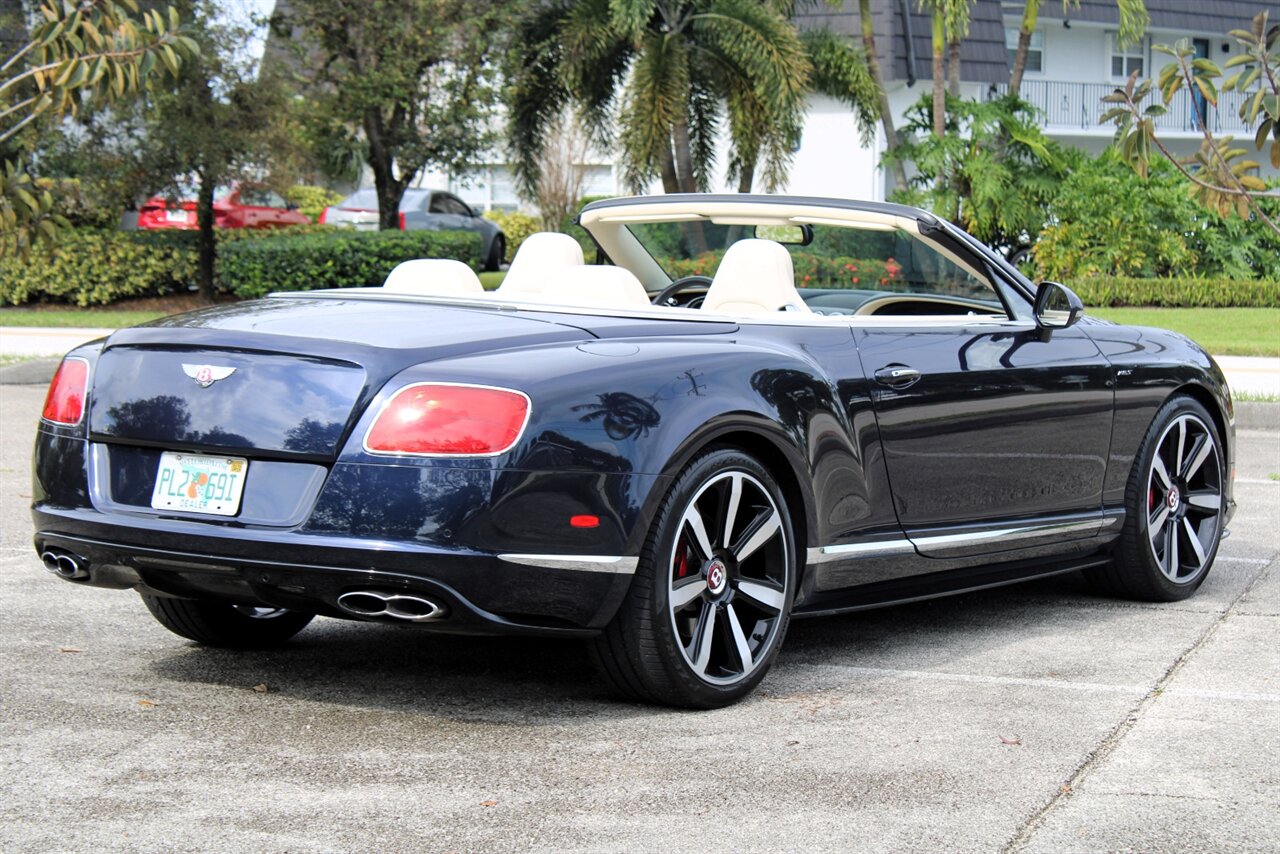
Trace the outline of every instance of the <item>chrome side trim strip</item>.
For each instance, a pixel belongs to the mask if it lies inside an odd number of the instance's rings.
[[[1034,523],[1007,528],[914,538],[915,545],[923,551],[929,548],[936,549],[941,548],[980,545],[984,542],[1029,539],[1049,535],[1091,531],[1095,533],[1103,526],[1100,516],[1085,520],[1064,522]]]
[[[546,568],[618,574],[634,574],[639,557],[627,556],[573,555],[537,554],[514,554],[508,553],[497,555],[500,560],[516,564]]]
[[[904,538],[884,541],[833,545],[806,549],[806,564],[813,565],[835,561],[885,557],[898,555],[913,554],[915,549],[911,542]]]
[[[1023,525],[959,533],[825,546],[807,549],[806,556],[808,565],[837,561],[905,555],[918,551],[922,554],[953,548],[979,546],[989,542],[1029,539],[1068,533],[1097,533],[1103,528],[1112,526],[1123,519],[1122,513],[1118,515],[1097,516],[1081,520],[1027,523]]]

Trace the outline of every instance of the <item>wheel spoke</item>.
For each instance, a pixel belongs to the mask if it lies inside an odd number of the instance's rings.
[[[735,648],[744,674],[750,671],[754,664],[748,643],[735,611],[732,605],[728,605],[725,610]]]
[[[742,545],[735,550],[735,556],[739,563],[743,562],[762,546],[775,536],[781,530],[781,518],[777,511],[771,509],[767,518],[759,524]]]
[[[694,670],[701,674],[705,674],[709,663],[715,628],[717,609],[708,603],[704,608],[700,619],[695,643],[696,655],[692,662]]]
[[[1149,521],[1149,535],[1153,542],[1156,536],[1160,533],[1168,518],[1169,514],[1169,509],[1165,503],[1162,501],[1156,513]]]
[[[1162,486],[1167,490],[1171,487],[1172,482],[1164,462],[1157,449],[1153,462],[1153,471],[1159,479]]]
[[[682,520],[694,535],[694,540],[704,560],[710,560],[713,556],[713,549],[702,517],[695,505],[691,503]]]
[[[723,536],[721,542],[728,544],[733,542],[732,534],[734,521],[737,515],[741,499],[743,479],[741,474],[733,473],[730,478],[729,492],[724,515]]]
[[[1194,527],[1188,519],[1184,517],[1182,520],[1182,527],[1186,534],[1197,561],[1197,568],[1204,563],[1206,557],[1203,546]]]
[[[1200,436],[1193,445],[1189,455],[1190,459],[1183,465],[1180,475],[1184,481],[1189,481],[1197,472],[1209,456],[1213,449],[1213,445],[1208,436]]]
[[[1178,432],[1177,449],[1174,461],[1176,465],[1180,466],[1184,458],[1184,454],[1187,432],[1187,419],[1185,417],[1178,419]]]
[[[1221,511],[1221,496],[1218,492],[1211,490],[1204,490],[1187,493],[1185,497],[1187,504],[1200,510],[1215,514]]]
[[[673,611],[677,611],[683,608],[705,591],[707,587],[705,579],[699,578],[673,589],[670,595],[670,605]]]
[[[1179,573],[1179,553],[1177,531],[1176,525],[1170,525],[1165,528],[1166,538],[1165,537],[1166,545],[1165,553],[1167,570],[1170,578],[1176,580]]]
[[[785,601],[785,592],[754,581],[741,580],[737,587],[738,593],[745,597],[753,603],[772,612],[780,612]]]

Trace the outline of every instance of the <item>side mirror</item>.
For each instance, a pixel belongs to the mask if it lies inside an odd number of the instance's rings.
[[[1074,325],[1085,313],[1084,305],[1078,295],[1060,283],[1045,281],[1040,284],[1036,296],[1034,310],[1035,319],[1038,326],[1044,329],[1061,329]]]
[[[294,203],[290,202],[286,202],[285,207],[286,211],[295,211],[298,209],[298,205]]]

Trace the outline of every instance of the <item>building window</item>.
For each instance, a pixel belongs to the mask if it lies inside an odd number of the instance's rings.
[[[1035,73],[1043,72],[1044,32],[1039,29],[1032,32],[1026,58],[1025,71]],[[1005,28],[1008,65],[1012,67],[1015,61],[1020,34],[1020,28],[1012,27]]]
[[[1138,43],[1122,47],[1118,44],[1118,33],[1109,33],[1109,39],[1111,50],[1111,77],[1119,79],[1126,79],[1136,71],[1140,77],[1145,74],[1145,43],[1141,39]]]

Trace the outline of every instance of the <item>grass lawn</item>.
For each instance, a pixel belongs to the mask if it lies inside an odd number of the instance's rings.
[[[1159,327],[1179,332],[1194,340],[1211,353],[1222,355],[1260,356],[1280,356],[1280,308],[1231,308],[1213,309],[1189,308],[1088,308],[1087,314],[1124,324]]]
[[[0,308],[0,326],[23,327],[54,327],[119,328],[139,324],[164,316],[171,312],[152,310],[148,311],[103,309],[50,309]]]

